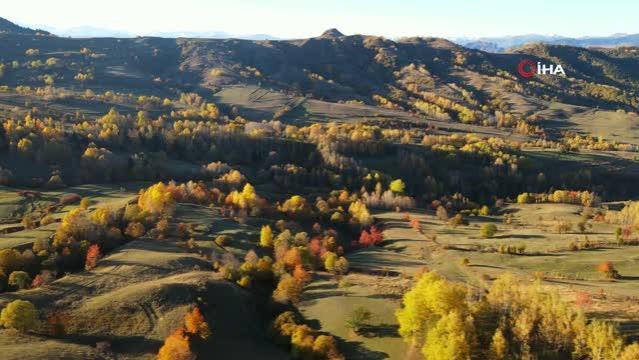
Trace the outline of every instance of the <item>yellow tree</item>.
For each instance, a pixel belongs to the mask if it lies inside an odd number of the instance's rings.
[[[271,227],[268,225],[264,225],[266,226],[262,226],[260,233],[260,246],[263,247],[272,247],[273,245],[273,235]]]
[[[390,190],[394,193],[399,194],[404,193],[405,189],[405,184],[402,179],[397,179],[393,181],[389,184],[389,186]]]
[[[406,342],[412,343],[417,345],[422,343],[429,328],[435,325],[441,317],[448,314],[453,311],[457,311],[461,316],[465,316],[468,312],[468,308],[466,300],[466,288],[459,284],[448,282],[434,273],[430,272],[421,276],[414,287],[403,296],[403,307],[396,312],[396,316],[399,323],[399,332]]]
[[[0,313],[0,323],[7,328],[13,328],[23,332],[34,329],[37,325],[38,317],[37,310],[31,302],[22,300],[14,300],[5,307]]]
[[[433,328],[429,330],[426,336],[425,343],[422,349],[422,353],[427,360],[469,360],[471,355],[471,347],[474,342],[474,331],[472,321],[466,320],[456,309],[442,316],[437,322]]]

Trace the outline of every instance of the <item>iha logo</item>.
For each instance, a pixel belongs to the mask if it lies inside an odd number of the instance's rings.
[[[522,77],[527,78],[532,78],[535,74],[540,75],[566,75],[564,70],[561,64],[553,64],[547,65],[540,62],[535,63],[533,60],[525,59],[520,61],[517,68],[518,72]]]

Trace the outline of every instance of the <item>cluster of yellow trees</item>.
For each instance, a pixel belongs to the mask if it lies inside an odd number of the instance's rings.
[[[586,206],[597,206],[601,201],[600,197],[593,192],[586,191],[557,190],[551,193],[522,193],[517,196],[517,203],[523,204],[526,203],[544,203],[546,202],[555,203],[576,204]]]
[[[619,211],[607,211],[605,215],[605,221],[616,224],[633,226],[634,227],[639,227],[639,201],[632,201],[627,204]]]
[[[562,299],[557,292],[544,289],[538,284],[525,284],[508,273],[495,280],[485,296],[473,293],[463,284],[449,282],[435,273],[427,272],[419,277],[414,287],[404,295],[402,308],[395,312],[400,326],[399,332],[406,342],[420,349],[426,360],[504,359],[567,358],[600,360],[615,359],[631,360],[639,357],[639,347],[637,343],[626,346],[612,324],[596,320],[588,321],[582,312]]]
[[[290,310],[279,315],[274,321],[272,325],[271,330],[277,342],[290,345],[291,355],[293,359],[311,360],[315,359],[326,360],[337,360],[344,359],[344,356],[339,352],[336,341],[332,336],[326,335],[320,335],[314,330],[305,324],[301,324],[297,316]]]
[[[595,138],[591,135],[582,136],[578,134],[566,134],[563,141],[569,149],[583,149],[605,151],[637,151],[639,150],[636,145],[626,144],[606,141],[603,137],[600,136]]]
[[[446,152],[462,152],[481,155],[488,156],[494,160],[496,164],[511,164],[516,165],[520,162],[522,158],[512,153],[521,147],[521,143],[506,140],[501,138],[493,137],[484,138],[476,134],[452,134],[450,135],[425,135],[422,139],[422,144],[434,150]]]

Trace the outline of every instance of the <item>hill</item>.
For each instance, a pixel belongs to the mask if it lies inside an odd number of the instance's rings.
[[[17,25],[4,18],[0,17],[0,33],[11,33],[22,34],[35,35],[37,34],[42,35],[51,35],[47,31],[41,30],[35,30]]]

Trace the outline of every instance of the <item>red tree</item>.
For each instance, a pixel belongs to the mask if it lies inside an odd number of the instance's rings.
[[[101,256],[99,245],[95,244],[89,246],[86,257],[85,268],[86,270],[90,270],[94,268],[95,268],[97,262]]]
[[[377,227],[373,225],[370,229],[370,236],[374,245],[376,245],[380,244],[383,240],[383,234]]]
[[[367,247],[373,245],[373,242],[370,233],[365,229],[363,229],[360,235],[359,242],[360,246],[365,247]]]

